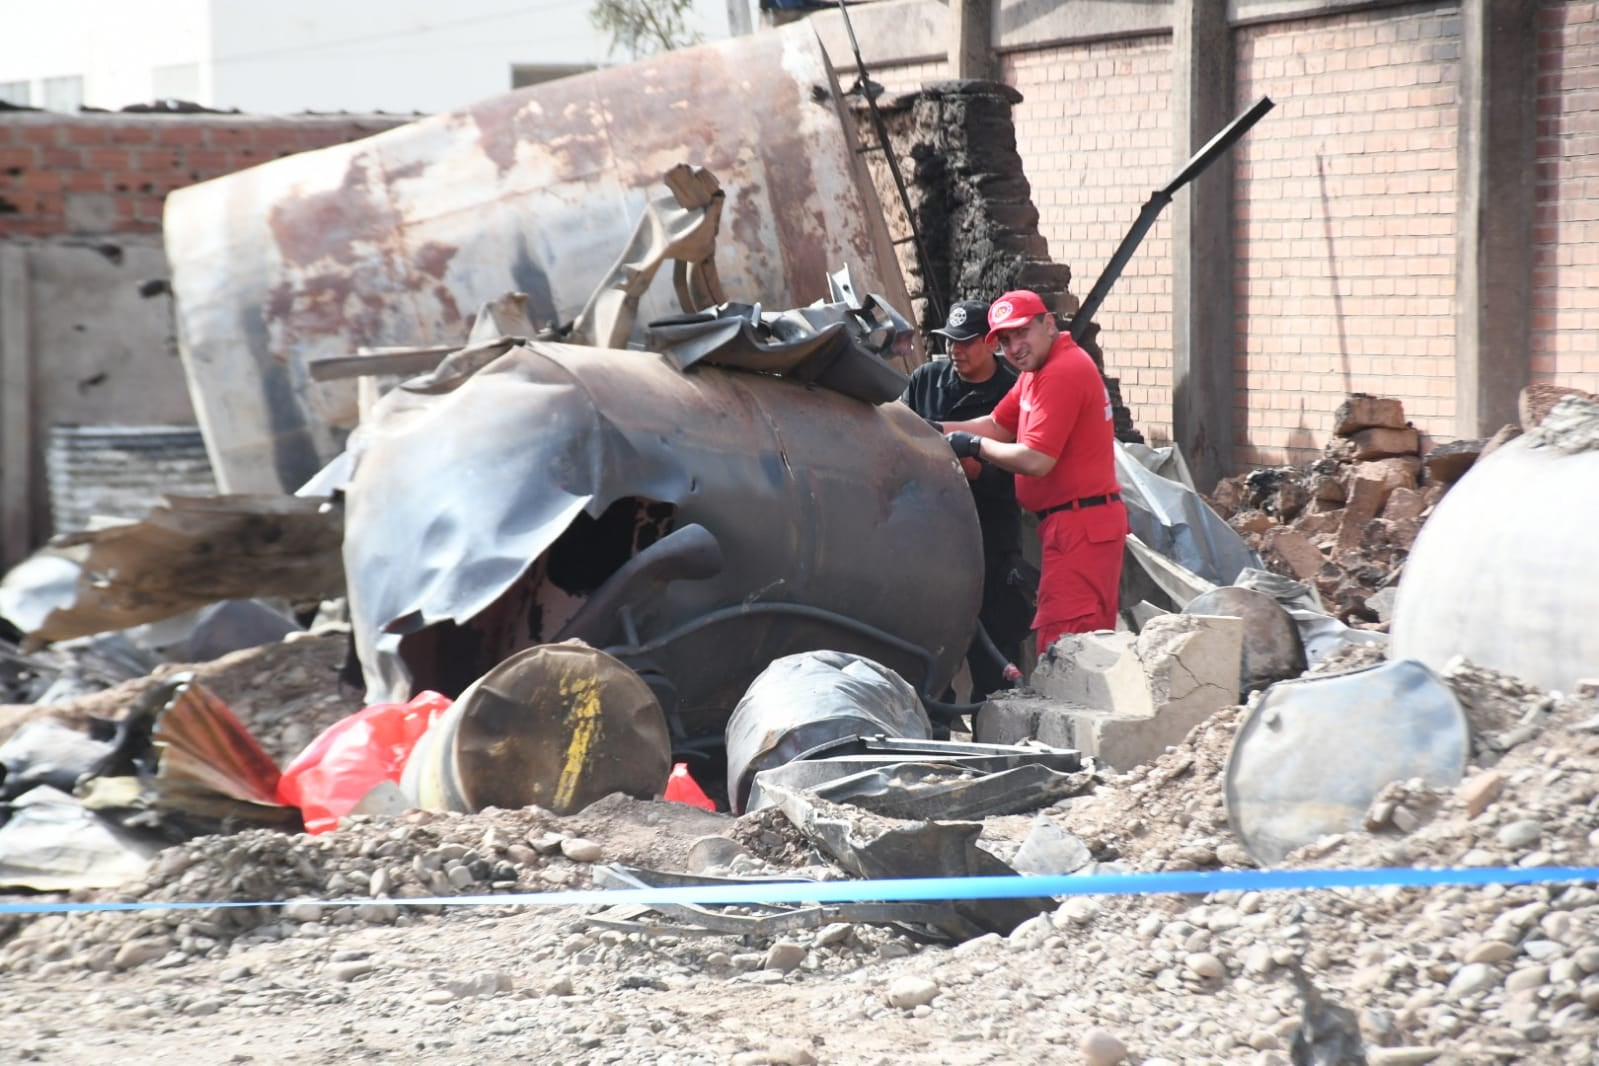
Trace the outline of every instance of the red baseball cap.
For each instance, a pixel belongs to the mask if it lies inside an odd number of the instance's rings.
[[[988,340],[995,340],[996,334],[1006,331],[1026,327],[1036,316],[1049,313],[1040,296],[1035,292],[1028,290],[1015,290],[1004,294],[991,304],[988,313]]]

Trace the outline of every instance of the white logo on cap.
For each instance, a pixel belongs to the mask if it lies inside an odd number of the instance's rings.
[[[965,324],[967,316],[967,310],[963,307],[956,307],[951,311],[948,321],[948,325],[952,327],[958,327]]]
[[[1001,301],[993,306],[991,313],[991,321],[997,324],[1006,321],[1011,317],[1013,310],[1013,304],[1009,301]]]

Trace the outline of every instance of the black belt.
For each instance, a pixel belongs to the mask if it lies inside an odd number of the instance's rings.
[[[1040,521],[1055,512],[1076,510],[1103,505],[1120,501],[1122,496],[1117,492],[1111,494],[1081,498],[1033,513]]]

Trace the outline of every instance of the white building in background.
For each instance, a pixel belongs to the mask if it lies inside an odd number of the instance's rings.
[[[330,112],[437,112],[458,108],[518,86],[631,58],[608,54],[608,40],[589,23],[590,0],[272,0],[51,0],[26,4],[11,0],[0,33],[0,100],[61,111],[86,106],[111,110],[161,99],[184,100],[215,108],[257,113]],[[750,30],[754,0],[695,0],[691,26],[706,41]]]

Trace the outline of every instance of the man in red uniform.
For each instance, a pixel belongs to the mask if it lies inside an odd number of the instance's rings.
[[[1042,563],[1034,625],[1040,655],[1063,634],[1115,628],[1125,536],[1130,528],[1115,472],[1113,417],[1109,394],[1091,357],[1059,330],[1037,293],[1021,290],[1007,293],[989,307],[989,338],[1000,338],[1005,357],[1021,372],[1017,383],[987,417],[943,427],[957,456],[975,458],[1016,474],[1017,503],[1039,517]]]

